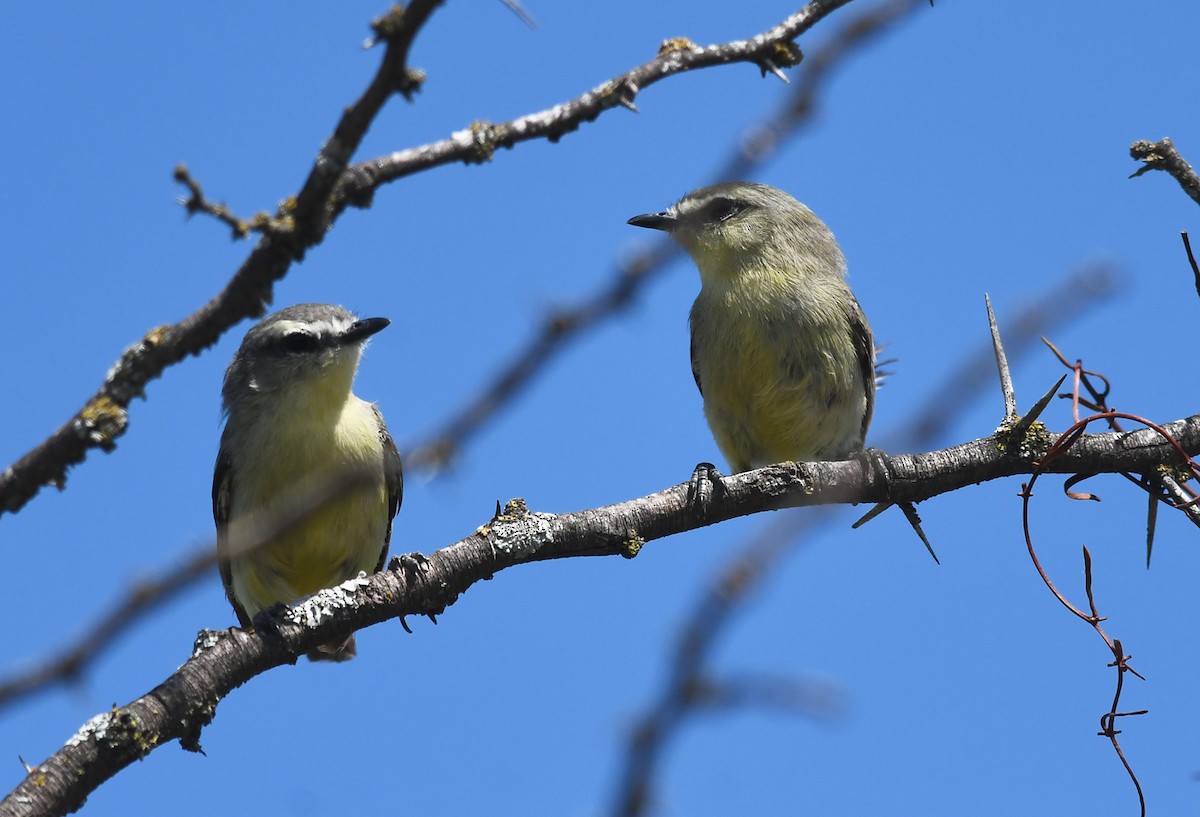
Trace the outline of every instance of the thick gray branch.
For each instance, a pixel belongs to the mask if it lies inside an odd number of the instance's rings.
[[[427,562],[395,559],[389,569],[321,592],[252,634],[239,629],[200,633],[193,657],[160,685],[131,704],[94,717],[59,751],[35,768],[0,805],[0,817],[63,814],[81,807],[88,794],[110,777],[164,743],[178,739],[185,748],[198,749],[201,728],[213,719],[218,702],[232,690],[268,669],[294,661],[310,649],[361,628],[403,616],[441,613],[474,583],[513,566],[534,561],[590,555],[635,556],[644,543],[740,516],[789,506],[894,500],[918,501],[984,481],[1034,471],[1031,461],[1004,453],[992,437],[933,452],[882,458],[882,469],[867,468],[863,462],[785,463],[729,477],[704,507],[691,502],[687,483],[619,504],[564,514],[530,512],[519,499],[468,537],[431,555]],[[1085,435],[1071,450],[1051,461],[1045,470],[1055,473],[1143,472],[1180,461],[1177,452],[1154,431]],[[1189,455],[1200,452],[1200,414],[1165,426]]]

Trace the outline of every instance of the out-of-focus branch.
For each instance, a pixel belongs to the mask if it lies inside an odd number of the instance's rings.
[[[785,675],[760,673],[754,674],[742,673],[737,675],[701,681],[691,690],[690,697],[696,710],[719,711],[743,711],[747,709],[762,709],[785,714],[796,714],[815,719],[835,719],[842,716],[847,706],[842,688],[824,679],[804,678]]]
[[[615,505],[565,514],[532,513],[517,499],[470,536],[421,560],[394,559],[388,569],[323,591],[269,620],[262,620],[254,634],[240,629],[200,633],[193,657],[160,685],[135,702],[94,717],[53,756],[30,770],[24,780],[0,804],[0,817],[63,814],[79,807],[94,788],[164,743],[178,739],[186,749],[199,749],[200,730],[213,718],[220,699],[251,678],[361,628],[402,616],[439,614],[472,585],[517,565],[551,559],[603,555],[635,556],[647,542],[748,514],[794,506],[848,502],[917,501],[1002,476],[1032,473],[1034,461],[1004,451],[993,437],[919,455],[881,456],[869,469],[859,460],[822,463],[785,463],[723,478],[723,490],[700,506],[693,500],[689,483]],[[1144,472],[1200,451],[1200,414],[1176,422],[1130,434],[1107,433],[1081,436],[1071,448],[1039,469],[1055,473]]]
[[[1135,178],[1151,170],[1162,170],[1173,176],[1183,189],[1196,203],[1200,204],[1200,178],[1186,160],[1179,154],[1170,138],[1166,138],[1154,143],[1144,140],[1135,141],[1131,146],[1130,153],[1134,159],[1141,161],[1145,164],[1129,177]]]
[[[154,578],[141,581],[122,599],[67,648],[27,669],[0,680],[0,711],[29,695],[55,685],[74,681],[135,622],[201,579],[211,576],[217,562],[217,551],[212,542],[192,554],[176,567]],[[299,491],[270,518],[262,521],[229,551],[231,557],[243,555],[261,547],[300,524],[349,492],[363,485],[372,475],[361,470],[351,469],[340,473],[334,472],[318,483]]]
[[[398,6],[372,24],[378,40],[387,44],[379,69],[364,94],[345,110],[336,128],[321,150],[300,192],[281,209],[279,221],[290,229],[274,229],[262,237],[220,294],[179,323],[151,329],[142,340],[127,348],[110,370],[100,388],[75,415],[40,444],[0,474],[0,514],[18,511],[47,484],[63,489],[68,468],[83,461],[90,449],[112,450],[128,425],[127,407],[134,398],[142,395],[147,384],[171,365],[212,345],[224,332],[244,318],[261,315],[272,296],[273,286],[308,249],[320,243],[329,227],[326,205],[336,184],[374,118],[392,93],[410,94],[418,80],[406,64],[409,49],[416,35],[440,0],[414,0],[406,9]]]
[[[632,258],[595,294],[577,306],[555,312],[544,321],[540,331],[484,385],[483,389],[436,431],[406,452],[403,457],[406,469],[440,471],[449,465],[464,444],[541,373],[553,358],[592,327],[618,314],[630,304],[646,282],[662,271],[679,250],[672,244],[662,242]]]
[[[440,470],[446,467],[469,438],[528,385],[560,351],[592,327],[626,309],[649,281],[656,277],[679,252],[677,245],[667,239],[654,243],[622,265],[600,290],[575,307],[558,311],[544,321],[539,332],[501,368],[482,390],[438,429],[405,453],[406,468]],[[795,87],[777,112],[751,128],[713,179],[717,181],[743,178],[772,155],[812,117],[820,91],[831,69],[853,48],[861,46],[919,5],[919,0],[892,0],[857,16],[805,61],[805,67]]]
[[[615,793],[612,813],[618,817],[645,815],[654,802],[653,789],[663,753],[683,722],[698,710],[690,690],[694,685],[717,674],[708,663],[718,640],[748,599],[758,592],[776,564],[805,541],[805,537],[837,518],[836,509],[828,506],[798,514],[779,515],[733,557],[702,595],[679,636],[666,682],[632,731]],[[940,437],[977,395],[984,393],[984,381],[989,380],[994,349],[986,342],[954,368],[906,424],[889,434],[885,449],[919,450]],[[1006,347],[1015,359],[1035,345],[1044,334],[1077,318],[1114,290],[1114,276],[1109,267],[1094,265],[1079,271],[1023,309],[1008,325]]]
[[[801,77],[780,108],[770,116],[748,129],[740,141],[739,149],[731,156],[725,167],[716,174],[718,181],[743,180],[760,164],[768,159],[815,115],[828,75],[842,64],[847,57],[871,42],[920,6],[919,0],[891,0],[868,9],[850,20],[817,50],[806,56]]]

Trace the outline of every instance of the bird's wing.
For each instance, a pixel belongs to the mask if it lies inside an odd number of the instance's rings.
[[[691,367],[694,379],[701,396],[703,396],[703,389],[697,359],[697,350],[695,324],[695,316],[693,312],[691,324],[690,343],[690,355]]]
[[[232,500],[233,480],[233,470],[224,445],[219,450],[214,472],[212,495],[213,514],[217,532],[217,555],[219,570],[225,592],[242,626],[249,626],[251,622],[244,609],[233,595],[232,576],[228,548],[227,525],[229,518]]]
[[[378,407],[373,406],[381,442],[383,446],[384,472],[387,490],[387,525],[376,573],[385,567],[392,531],[392,522],[402,502],[403,494],[403,479],[401,459],[397,448]]]
[[[866,434],[872,418],[876,391],[875,364],[875,349],[872,333],[864,313],[856,299],[851,293],[848,308],[848,314],[851,332],[866,395],[866,404],[862,424],[862,439],[865,445]]]

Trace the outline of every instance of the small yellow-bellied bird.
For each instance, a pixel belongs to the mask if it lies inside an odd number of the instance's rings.
[[[401,503],[403,483],[400,456],[377,407],[355,396],[351,389],[366,339],[390,325],[386,318],[359,319],[339,305],[301,304],[278,311],[250,328],[226,372],[222,394],[226,422],[215,467],[212,497],[220,572],[227,595],[242,626],[248,627],[258,613],[278,603],[288,604],[364,573],[379,571],[385,563],[394,517]],[[238,547],[273,523],[307,491],[348,470],[361,471],[367,478],[260,545],[242,552]],[[344,661],[356,655],[353,634],[343,642],[322,645],[308,654],[311,660]]]
[[[690,314],[692,371],[703,398],[705,415],[718,446],[736,473],[778,462],[843,459],[862,449],[872,415],[875,392],[875,350],[868,322],[846,281],[846,261],[830,230],[811,210],[783,191],[763,184],[731,182],[695,190],[665,211],[632,217],[628,224],[666,231],[690,254],[699,270],[702,286]]]

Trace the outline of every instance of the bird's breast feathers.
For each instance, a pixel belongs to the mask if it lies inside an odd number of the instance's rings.
[[[750,304],[738,299],[716,299],[693,310],[693,363],[702,389],[706,416],[721,450],[737,471],[786,460],[811,460],[843,456],[860,436],[866,403],[861,370],[848,337],[852,331],[843,311],[799,312],[793,308],[780,308],[777,301]]]
[[[250,617],[278,602],[289,602],[354,577],[361,571],[374,571],[383,547],[388,519],[388,497],[383,471],[384,455],[372,405],[352,396],[334,423],[292,422],[278,416],[255,436],[255,455],[242,462],[234,461],[229,522],[226,534],[233,543],[284,510],[304,492],[326,490],[320,481],[340,469],[362,467],[378,474],[378,478],[330,502],[285,533],[275,536],[269,544],[230,562],[233,592]]]

